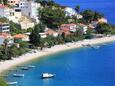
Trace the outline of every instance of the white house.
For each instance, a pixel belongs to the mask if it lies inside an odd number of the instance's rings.
[[[0,17],[6,17],[7,19],[16,23],[18,23],[20,18],[21,18],[22,15],[21,10],[22,9],[16,8],[10,8],[5,6],[1,4],[0,5]]]
[[[39,22],[38,17],[38,9],[40,6],[40,4],[35,2],[36,1],[29,0],[31,1],[25,0],[20,0],[19,5],[18,5],[21,10],[22,14],[29,17],[30,18],[36,21],[37,22]]]
[[[77,13],[73,8],[68,7],[67,6],[64,10],[66,16],[71,16],[69,17],[74,16],[76,16],[78,20],[79,19],[83,18],[83,16]]]
[[[83,34],[86,34],[88,29],[88,26],[87,26],[83,24],[77,24],[77,29],[81,30]]]
[[[0,17],[4,17],[8,18],[10,14],[9,8],[5,6],[2,4],[0,4]]]
[[[0,45],[3,44],[4,44],[4,40],[7,39],[8,40],[8,44],[10,44],[14,43],[14,39],[13,38],[10,34],[6,33],[0,33]]]
[[[46,38],[47,37],[46,33],[39,33],[39,34],[41,38]]]
[[[70,16],[77,15],[77,12],[72,8],[68,7],[67,6],[64,10],[66,16]]]

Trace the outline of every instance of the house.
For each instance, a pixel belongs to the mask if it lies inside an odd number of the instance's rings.
[[[10,21],[12,21],[16,23],[19,23],[19,20],[21,17],[22,16],[21,9],[17,8],[10,8],[1,4],[0,5],[0,17],[5,17]]]
[[[9,33],[10,32],[10,28],[9,23],[6,23],[0,22],[0,32],[2,33],[6,32],[4,33]]]
[[[41,38],[46,38],[47,37],[46,33],[39,33],[39,34]]]
[[[58,32],[55,31],[51,29],[49,29],[45,32],[47,36],[48,35],[52,35],[53,37],[57,37],[58,36]]]
[[[99,21],[97,22],[102,23],[107,23],[107,19],[103,18],[97,20]]]
[[[10,14],[9,8],[2,4],[0,4],[0,17],[4,17],[8,18]]]
[[[24,34],[17,34],[13,36],[16,41],[16,42],[21,40],[22,41],[29,41],[29,36],[28,36]]]
[[[29,0],[31,1],[25,0],[20,0],[19,4],[16,6],[21,9],[22,14],[32,19],[38,23],[39,22],[38,17],[38,9],[40,6],[40,4],[35,2],[36,1]]]
[[[74,9],[69,7],[65,7],[64,10],[66,16],[71,16],[69,17],[76,16],[78,18],[76,19],[80,19],[84,17],[83,16],[77,13]]]
[[[14,6],[19,3],[20,0],[8,0],[8,4],[12,6]]]
[[[4,44],[4,40],[7,39],[8,40],[8,44],[10,44],[14,43],[13,37],[9,34],[7,33],[0,33],[0,45],[3,44]]]
[[[86,34],[88,29],[88,26],[87,26],[83,24],[79,23],[79,25],[78,23],[76,28],[82,32],[84,34]]]
[[[60,30],[68,31],[72,32],[76,32],[76,29],[77,25],[75,24],[63,24],[60,26]]]
[[[69,7],[65,7],[64,10],[66,16],[72,16],[77,15],[77,13],[74,9]]]

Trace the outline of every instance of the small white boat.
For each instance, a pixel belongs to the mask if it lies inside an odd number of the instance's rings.
[[[21,70],[29,70],[29,68],[27,67],[21,67]]]
[[[13,74],[14,77],[24,77],[24,74]]]
[[[35,66],[31,65],[29,65],[28,68],[35,68]]]
[[[43,80],[45,78],[52,78],[56,75],[48,73],[43,73],[42,76]]]
[[[18,84],[18,82],[7,82],[7,85],[14,85]]]
[[[101,46],[92,46],[92,48],[97,49],[101,48],[99,47]]]

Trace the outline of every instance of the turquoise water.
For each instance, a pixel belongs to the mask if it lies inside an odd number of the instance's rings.
[[[95,10],[104,14],[106,18],[107,18],[109,23],[115,24],[115,0],[53,0],[60,4],[65,6],[69,6],[74,8],[76,5],[80,5],[81,9],[81,10],[90,9]]]
[[[18,84],[15,86],[115,86],[115,43],[110,43],[106,45],[100,45],[100,47],[99,49],[89,48],[84,48],[76,49],[59,53],[58,53],[54,55],[46,56],[48,58],[42,58],[39,60],[34,60],[31,62],[24,64],[25,65],[35,65],[36,67],[32,69],[23,71],[19,69],[18,68],[18,72],[15,71],[9,72],[9,74],[7,78],[6,77],[7,81],[18,81]],[[41,74],[44,72],[54,73],[56,74],[55,78],[51,79],[41,79]],[[26,75],[22,78],[17,78],[12,76],[13,73],[23,73]]]

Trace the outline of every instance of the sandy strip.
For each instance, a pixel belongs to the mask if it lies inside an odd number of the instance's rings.
[[[78,48],[82,47],[83,43],[84,45],[87,44],[92,44],[90,45],[104,43],[108,42],[115,41],[115,36],[110,36],[112,37],[106,37],[93,39],[80,41],[72,43],[67,43],[63,45],[56,45],[50,48],[45,49],[41,51],[36,51],[36,53],[28,53],[19,57],[20,58],[14,58],[13,60],[9,60],[2,62],[0,62],[0,74],[4,71],[5,71],[11,68],[12,67],[28,61],[30,61],[34,59],[39,58],[42,56],[56,53],[61,51],[70,50],[68,49]]]

